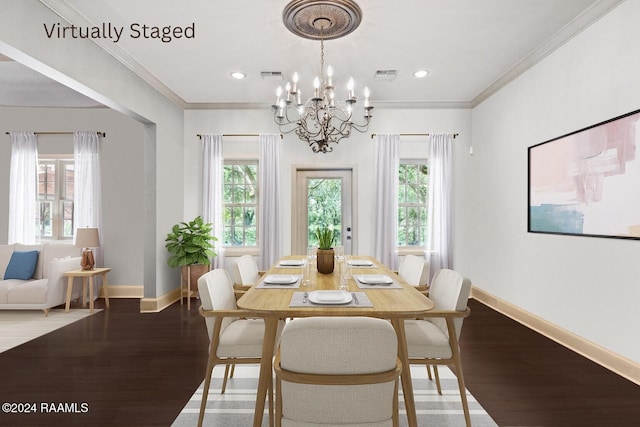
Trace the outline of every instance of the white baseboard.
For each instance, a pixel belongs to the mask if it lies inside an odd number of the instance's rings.
[[[585,339],[550,322],[522,309],[479,288],[472,286],[471,297],[556,342],[595,362],[615,373],[635,383],[640,385],[640,364],[613,352],[599,345]]]
[[[178,287],[167,293],[157,298],[142,298],[140,302],[140,313],[152,313],[161,311],[180,299],[181,289]]]
[[[141,285],[109,285],[108,290],[109,298],[144,298],[144,287]],[[104,288],[101,287],[100,293],[99,297],[104,297]]]

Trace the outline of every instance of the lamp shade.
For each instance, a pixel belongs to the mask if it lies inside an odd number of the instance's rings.
[[[100,247],[99,233],[97,228],[88,228],[78,228],[76,234],[76,242],[74,246],[84,248],[93,248]]]

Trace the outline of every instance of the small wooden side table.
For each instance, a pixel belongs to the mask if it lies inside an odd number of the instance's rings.
[[[95,268],[91,270],[84,270],[80,269],[68,271],[64,273],[64,276],[68,277],[66,301],[65,312],[69,312],[70,303],[72,292],[74,277],[81,277],[83,280],[82,299],[83,307],[87,306],[85,301],[87,280],[88,278],[89,290],[89,298],[90,312],[94,312],[94,301],[93,297],[94,289],[94,277],[101,275],[103,282],[102,282],[105,298],[106,307],[109,308],[108,289],[107,274],[112,268]]]

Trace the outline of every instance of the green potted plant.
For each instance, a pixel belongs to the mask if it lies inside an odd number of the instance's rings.
[[[326,274],[332,273],[334,269],[334,254],[333,243],[335,238],[333,230],[326,226],[316,228],[316,237],[318,240],[317,263],[317,269],[319,273]]]
[[[204,222],[200,215],[190,222],[181,222],[173,226],[171,231],[167,236],[165,240],[165,246],[171,255],[167,262],[170,267],[182,267],[182,279],[184,283],[190,282],[192,291],[197,291],[197,279],[209,270],[211,262],[210,258],[216,256],[212,242],[218,239],[211,234],[212,228],[212,224]]]

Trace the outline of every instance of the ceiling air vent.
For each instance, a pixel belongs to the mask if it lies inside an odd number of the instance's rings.
[[[375,80],[385,80],[390,81],[395,79],[397,74],[397,70],[377,70],[375,74]]]
[[[264,80],[283,80],[282,76],[282,72],[278,71],[265,71],[261,72],[261,78]]]

